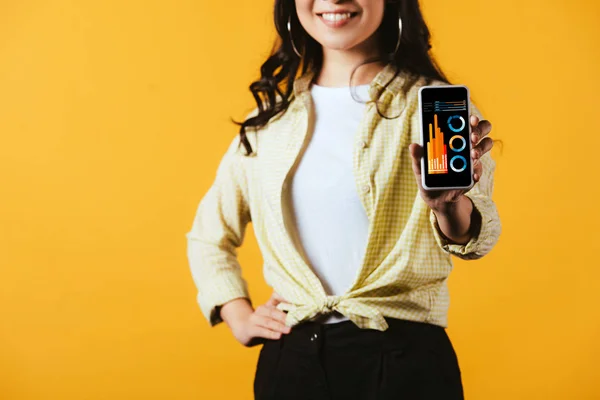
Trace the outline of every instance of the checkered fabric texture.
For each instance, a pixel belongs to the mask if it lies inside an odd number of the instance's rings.
[[[353,169],[358,193],[370,222],[367,244],[363,263],[350,288],[341,296],[328,295],[320,281],[300,252],[290,223],[292,214],[289,204],[289,181],[308,141],[315,119],[310,92],[313,72],[308,72],[295,80],[292,101],[285,113],[272,118],[264,128],[247,130],[247,136],[255,153],[247,157],[237,134],[220,161],[212,184],[199,203],[191,229],[186,235],[188,260],[197,290],[197,302],[212,327],[222,321],[217,308],[233,299],[250,296],[237,255],[237,248],[242,245],[247,225],[251,222],[264,260],[263,271],[267,284],[290,303],[279,303],[278,308],[287,312],[286,325],[291,326],[336,310],[362,328],[387,330],[386,316],[446,326],[449,298],[447,279],[453,267],[452,256],[464,259],[476,259],[488,254],[499,239],[501,226],[496,206],[492,199],[494,163],[489,151],[482,157],[483,173],[479,181],[466,193],[481,216],[481,230],[463,245],[449,243],[441,232],[434,214],[421,198],[412,168],[408,145],[413,142],[419,143],[418,89],[425,84],[425,79],[412,80],[408,90],[402,90],[403,84],[410,81],[405,73],[398,74],[379,98],[377,106],[383,115],[396,118],[387,119],[380,116],[373,102],[368,102],[355,137]],[[394,76],[395,68],[388,63],[369,84],[370,99]],[[471,102],[471,113],[483,119],[477,107]],[[429,85],[448,85],[434,79]],[[256,107],[248,116],[259,112]]]

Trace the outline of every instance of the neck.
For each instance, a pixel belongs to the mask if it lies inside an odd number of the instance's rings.
[[[372,62],[362,65],[367,59],[374,59],[377,55],[377,47],[374,41],[374,37],[350,49],[335,49],[323,47],[323,63],[320,71],[314,81],[317,85],[329,87],[353,86],[369,84],[386,63],[381,61],[376,62]],[[352,82],[350,82],[351,74],[356,69],[352,78]]]

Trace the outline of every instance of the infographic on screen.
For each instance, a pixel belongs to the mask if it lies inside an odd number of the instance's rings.
[[[465,87],[435,87],[423,89],[421,93],[421,106],[423,141],[425,153],[424,157],[425,177],[425,184],[429,187],[468,187],[471,182],[471,164],[469,140],[469,134],[470,130],[468,125],[469,115],[468,92]]]

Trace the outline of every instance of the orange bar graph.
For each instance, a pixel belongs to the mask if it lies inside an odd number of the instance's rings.
[[[447,161],[447,145],[444,144],[444,134],[438,126],[438,118],[437,114],[434,114],[434,126],[429,123],[429,140],[427,144],[428,164],[428,170],[430,174],[440,174],[448,172]]]

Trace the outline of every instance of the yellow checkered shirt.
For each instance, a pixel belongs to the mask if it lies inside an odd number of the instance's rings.
[[[186,233],[188,261],[197,291],[197,302],[212,327],[222,321],[217,308],[233,299],[250,296],[237,256],[237,248],[242,245],[247,225],[251,221],[264,260],[263,271],[267,284],[290,302],[278,304],[278,308],[287,312],[286,325],[291,326],[333,311],[343,314],[361,328],[387,330],[386,316],[446,326],[449,298],[447,279],[453,267],[451,255],[464,259],[476,259],[488,254],[499,239],[501,226],[496,206],[492,199],[495,163],[488,151],[481,159],[484,174],[467,194],[482,217],[481,230],[464,245],[448,243],[438,227],[435,215],[421,198],[412,168],[408,145],[419,140],[418,88],[425,84],[423,77],[411,84],[409,90],[401,89],[408,76],[401,73],[388,85],[379,100],[379,111],[392,119],[381,118],[372,102],[368,102],[354,140],[353,169],[357,191],[369,220],[367,245],[362,265],[351,286],[342,296],[328,295],[319,279],[301,255],[290,223],[292,212],[289,206],[289,180],[309,139],[315,116],[311,104],[310,88],[313,72],[307,72],[294,81],[293,100],[286,112],[271,119],[264,128],[247,130],[247,136],[256,154],[246,158],[244,146],[239,146],[239,135],[235,136],[221,160],[212,185],[200,201],[190,231]],[[394,76],[394,67],[388,63],[370,83],[369,94],[373,100],[377,91]],[[471,103],[471,113],[483,118],[476,106]],[[429,85],[447,85],[435,80]],[[257,107],[248,115],[257,115]]]

